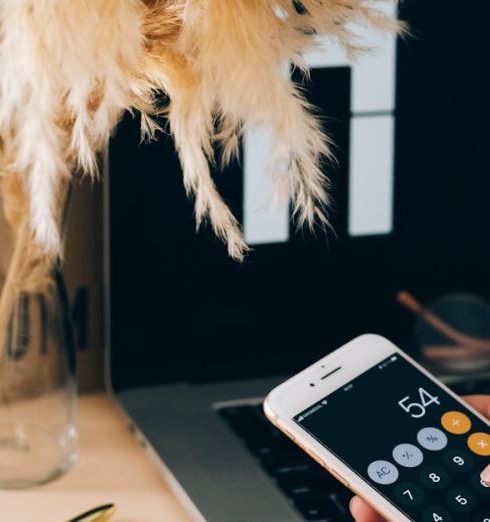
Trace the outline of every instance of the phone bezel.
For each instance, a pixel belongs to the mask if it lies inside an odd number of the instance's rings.
[[[409,518],[364,479],[298,425],[292,418],[316,402],[345,385],[392,354],[398,354],[414,366],[444,391],[460,403],[462,407],[475,415],[490,427],[490,423],[482,416],[414,360],[387,339],[375,334],[365,334],[355,339],[323,358],[275,388],[269,393],[264,402],[264,411],[269,420],[338,479],[345,483],[352,491],[374,505],[381,515],[393,522],[410,522]],[[328,373],[340,366],[339,370],[326,377]]]

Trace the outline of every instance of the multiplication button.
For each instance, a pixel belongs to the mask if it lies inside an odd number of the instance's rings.
[[[431,427],[427,427],[420,430],[417,435],[417,440],[420,445],[424,448],[430,451],[439,451],[443,449],[447,446],[448,441],[447,437],[444,432],[436,428]]]
[[[392,455],[395,462],[404,467],[411,468],[419,466],[423,461],[423,454],[421,450],[417,447],[411,444],[404,443],[396,446],[393,450]]]
[[[375,482],[382,485],[388,485],[392,484],[398,480],[399,474],[398,470],[396,466],[390,462],[382,460],[378,460],[371,463],[368,467],[367,471],[370,478]]]
[[[420,476],[420,481],[423,485],[429,489],[436,490],[441,490],[446,488],[449,484],[449,477],[446,471],[442,467],[438,466],[427,466],[421,469]]]
[[[402,483],[397,485],[395,489],[395,496],[398,502],[402,505],[408,507],[417,507],[421,505],[425,500],[426,496],[423,490],[415,484],[411,483]]]
[[[451,522],[452,518],[448,511],[444,508],[439,506],[431,506],[425,509],[422,514],[422,522]]]
[[[476,454],[480,456],[490,456],[490,435],[486,433],[477,432],[472,434],[468,438],[467,443],[470,450]]]

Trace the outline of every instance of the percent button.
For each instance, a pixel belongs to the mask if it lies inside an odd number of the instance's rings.
[[[417,440],[420,445],[424,448],[430,451],[439,451],[445,448],[448,442],[447,436],[440,430],[436,428],[431,427],[427,427],[420,430],[417,435]]]

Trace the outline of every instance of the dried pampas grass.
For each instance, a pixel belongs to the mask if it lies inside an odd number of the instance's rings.
[[[316,46],[319,37],[327,36],[352,53],[365,49],[352,30],[353,24],[368,25],[384,30],[398,30],[398,23],[383,14],[385,0],[0,0],[0,183],[5,215],[16,241],[0,299],[0,333],[4,332],[16,297],[22,291],[39,291],[48,283],[54,261],[61,257],[60,219],[69,181],[75,171],[93,176],[97,175],[97,153],[107,145],[111,132],[126,110],[140,114],[143,137],[153,137],[158,129],[153,117],[165,111],[180,158],[187,192],[194,197],[197,226],[207,218],[218,236],[224,240],[233,259],[242,259],[247,248],[238,223],[218,193],[210,173],[216,143],[221,146],[221,160],[226,164],[236,155],[240,137],[246,129],[267,124],[274,135],[270,172],[282,197],[291,197],[299,224],[326,224],[325,208],[328,203],[326,179],[320,169],[322,158],[330,155],[328,139],[288,72],[291,65],[308,72],[302,56]],[[168,95],[169,105],[161,110],[155,100],[162,91]],[[0,352],[4,345],[0,334]]]
[[[386,0],[103,0],[0,0],[0,135],[9,160],[1,169],[21,177],[28,191],[29,221],[34,241],[51,257],[60,254],[60,237],[56,219],[58,186],[77,168],[93,176],[96,172],[96,154],[106,145],[111,132],[125,110],[137,111],[141,116],[143,134],[152,136],[158,128],[151,118],[160,111],[155,107],[155,95],[162,90],[169,96],[168,117],[183,169],[186,190],[195,197],[197,225],[208,218],[217,234],[227,242],[230,255],[240,260],[246,248],[238,223],[220,197],[210,174],[209,164],[214,161],[213,143],[220,142],[225,163],[236,154],[239,137],[246,128],[266,123],[272,128],[274,144],[270,170],[280,192],[291,197],[300,223],[326,222],[323,206],[328,202],[324,177],[320,170],[321,157],[329,154],[328,141],[287,71],[287,63],[306,70],[302,55],[316,45],[317,36],[327,35],[354,53],[363,47],[351,31],[352,23],[373,25],[381,29],[395,29],[397,24],[378,9]]]

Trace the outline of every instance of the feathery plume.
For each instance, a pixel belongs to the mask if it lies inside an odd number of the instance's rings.
[[[349,52],[362,51],[363,45],[352,30],[353,24],[376,26],[379,30],[397,29],[397,23],[382,13],[383,0],[127,0],[0,0],[0,138],[7,153],[2,155],[2,169],[20,177],[27,188],[28,202],[26,210],[33,240],[52,259],[61,252],[57,215],[60,203],[55,196],[75,169],[93,176],[97,174],[96,154],[105,147],[113,129],[125,110],[140,112],[143,135],[153,136],[158,128],[152,117],[162,111],[155,104],[156,95],[163,90],[170,100],[166,110],[181,162],[186,190],[194,196],[197,225],[208,218],[217,234],[227,243],[230,255],[241,260],[247,248],[238,223],[218,193],[210,173],[214,142],[221,144],[225,163],[236,154],[240,137],[246,129],[267,124],[272,130],[271,174],[280,192],[292,198],[294,211],[300,224],[326,223],[325,207],[328,203],[327,180],[321,170],[322,158],[330,155],[329,143],[318,121],[289,74],[290,65],[306,70],[303,55],[315,47],[322,35],[336,41]]]

